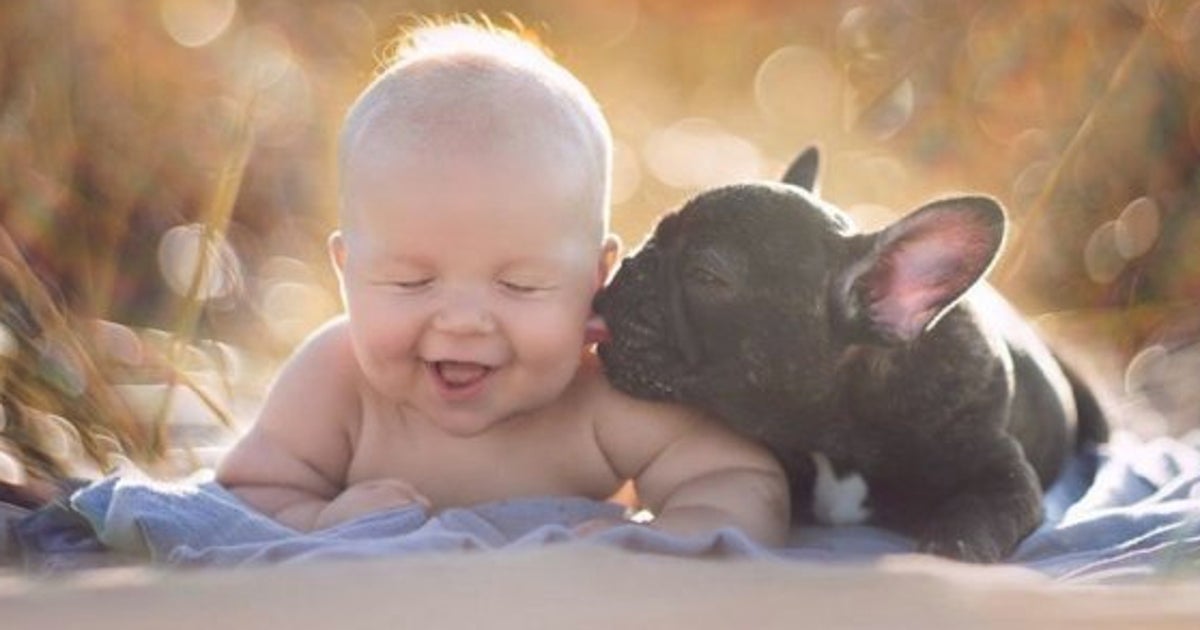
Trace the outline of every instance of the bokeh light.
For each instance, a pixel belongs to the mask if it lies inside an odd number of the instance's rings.
[[[729,132],[713,120],[701,118],[686,118],[652,134],[646,141],[643,151],[648,168],[655,177],[672,187],[688,190],[760,178],[763,171],[762,157],[756,146],[745,139]]]
[[[0,324],[0,358],[7,359],[11,359],[16,358],[19,347],[17,338],[7,325]]]
[[[0,483],[5,483],[16,486],[22,485],[26,482],[27,476],[24,467],[18,459],[8,452],[7,441],[0,438]]]
[[[159,0],[160,14],[163,27],[175,42],[187,47],[198,47],[207,45],[224,33],[232,21],[237,11],[237,0]]]
[[[881,0],[873,3],[852,6],[843,13],[834,33],[836,52],[852,82],[858,82],[892,74],[897,67],[905,67],[909,60],[904,58],[903,52],[910,50],[913,43],[914,7],[904,0]]]
[[[816,49],[802,46],[792,45],[779,48],[771,53],[756,70],[754,81],[754,95],[757,106],[767,120],[785,127],[813,127],[815,122],[835,120],[839,111],[839,89],[829,89],[840,84],[840,79],[824,53]],[[811,140],[811,130],[809,138],[797,137],[797,143]]]
[[[34,366],[57,396],[86,396],[104,378],[146,377],[156,356],[167,357],[234,402],[261,397],[263,385],[295,344],[340,309],[335,276],[329,271],[324,240],[337,221],[336,141],[344,110],[375,73],[389,40],[414,17],[444,10],[483,11],[503,24],[508,10],[540,38],[597,96],[614,132],[613,224],[626,244],[638,244],[657,218],[703,187],[777,176],[801,147],[816,142],[822,149],[821,193],[871,231],[930,199],[959,191],[992,194],[1005,205],[1010,223],[1004,256],[990,278],[1028,314],[1050,316],[1086,345],[1117,391],[1131,378],[1156,411],[1194,420],[1200,407],[1159,382],[1192,366],[1184,349],[1200,330],[1187,313],[1200,311],[1200,71],[1200,1],[1133,0],[1097,2],[877,0],[812,2],[516,0],[504,4],[333,0],[312,3],[221,0],[113,0],[106,2],[0,2],[0,218],[72,323],[102,318],[127,323],[146,350],[127,342],[98,373],[87,371],[69,345],[33,344],[28,330],[6,320],[0,326],[0,357]]]
[[[268,319],[271,332],[279,342],[293,345],[301,341],[320,323],[335,312],[336,306],[322,290],[311,285],[287,281],[278,281],[267,286],[263,293],[261,307],[263,313]]]
[[[1130,361],[1126,370],[1124,384],[1126,393],[1146,400],[1156,409],[1160,410],[1165,418],[1186,414],[1200,406],[1200,392],[1195,385],[1195,375],[1200,373],[1200,343],[1190,343],[1175,348],[1159,343],[1152,343],[1139,351]],[[1156,426],[1151,417],[1139,428],[1142,434],[1165,434],[1172,428],[1160,419]]]
[[[612,180],[611,200],[613,205],[623,204],[633,198],[640,188],[642,179],[642,166],[636,150],[628,144],[619,140],[615,140],[613,150]]]
[[[77,428],[69,421],[55,414],[35,412],[30,414],[32,421],[32,427],[44,449],[52,457],[68,459],[73,455],[81,451],[79,446],[80,440]]]
[[[1044,191],[1057,167],[1057,163],[1052,160],[1039,160],[1031,162],[1020,171],[1013,182],[1010,194],[1015,204],[1021,207],[1027,207],[1033,204],[1037,197]]]
[[[278,28],[270,25],[258,25],[242,31],[235,46],[231,47],[227,61],[230,70],[236,81],[244,82],[253,89],[266,90],[279,83],[298,70],[292,47],[285,33]]]
[[[1153,199],[1146,197],[1139,197],[1126,206],[1116,221],[1114,235],[1114,239],[1117,250],[1121,256],[1128,260],[1132,260],[1144,255],[1152,249],[1159,236],[1160,222],[1160,213],[1158,205]]]
[[[915,90],[912,80],[905,78],[893,88],[887,91],[882,98],[872,101],[870,93],[852,91],[847,101],[848,105],[845,118],[847,126],[863,130],[880,141],[885,141],[900,131],[911,119],[915,106]]]
[[[337,312],[339,305],[338,300],[317,283],[313,271],[308,264],[294,258],[283,256],[275,256],[265,263],[262,269],[263,286],[259,307],[263,320],[267,323],[269,332],[277,342],[286,346],[292,346],[303,340],[310,332]]]
[[[1126,262],[1118,250],[1116,242],[1116,221],[1109,221],[1099,226],[1088,241],[1084,253],[1084,260],[1088,274],[1092,281],[1102,285],[1113,282],[1124,268]]]
[[[1153,344],[1138,352],[1129,363],[1125,375],[1125,390],[1130,393],[1143,391],[1157,382],[1161,382],[1167,374],[1169,359],[1169,354],[1166,348],[1160,344]]]
[[[158,247],[158,267],[167,286],[178,295],[188,297],[193,296],[200,300],[211,300],[230,296],[240,289],[242,282],[241,265],[235,252],[221,235],[214,235],[205,226],[198,224],[188,224],[172,228],[163,234]]]

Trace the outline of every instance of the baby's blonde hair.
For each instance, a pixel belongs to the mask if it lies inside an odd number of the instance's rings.
[[[470,51],[481,52],[489,49],[496,57],[515,58],[524,58],[534,63],[550,62],[557,70],[563,70],[553,61],[554,53],[542,44],[538,35],[514,17],[509,17],[510,25],[506,27],[497,24],[485,15],[476,15],[458,15],[450,18],[428,17],[418,17],[386,46],[378,73],[382,74],[398,65],[425,57]]]
[[[482,104],[499,110],[504,99],[534,99],[552,106],[552,120],[539,121],[539,126],[565,135],[563,140],[581,147],[579,159],[588,161],[591,173],[599,173],[594,203],[598,204],[602,233],[608,233],[612,151],[611,131],[596,100],[578,79],[553,59],[551,53],[514,19],[514,28],[501,28],[486,18],[457,17],[443,20],[422,20],[394,42],[381,72],[359,96],[346,115],[339,141],[339,170],[345,173],[347,160],[365,134],[414,122],[406,116],[415,111],[461,108]]]

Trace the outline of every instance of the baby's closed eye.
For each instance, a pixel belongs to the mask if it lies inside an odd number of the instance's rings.
[[[392,280],[386,284],[405,290],[416,290],[430,286],[433,282],[433,277],[421,277],[417,278]]]
[[[550,291],[556,288],[556,284],[547,279],[527,278],[501,278],[496,283],[505,291],[520,295],[534,295]]]

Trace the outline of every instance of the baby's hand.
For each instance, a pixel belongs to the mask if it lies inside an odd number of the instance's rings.
[[[416,503],[421,504],[427,511],[431,506],[431,502],[406,481],[394,478],[375,479],[357,483],[346,488],[320,512],[314,525],[313,530],[323,529],[365,515]]]

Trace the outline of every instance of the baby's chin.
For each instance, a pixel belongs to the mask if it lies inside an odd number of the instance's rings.
[[[485,413],[458,411],[446,412],[442,411],[424,414],[422,416],[440,432],[456,438],[471,438],[485,433],[508,420],[512,416]]]
[[[477,436],[499,425],[535,416],[562,401],[570,399],[569,393],[587,378],[578,378],[584,374],[599,375],[599,367],[591,360],[590,365],[582,368],[578,362],[573,363],[575,369],[561,373],[517,374],[511,366],[486,367],[462,366],[426,366],[425,386],[408,401],[400,401],[401,407],[414,414],[414,419],[430,424],[443,433],[462,438]],[[461,379],[461,383],[446,383],[445,376],[449,374],[454,379]],[[449,370],[461,370],[452,375]]]

